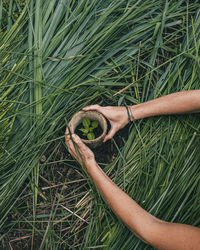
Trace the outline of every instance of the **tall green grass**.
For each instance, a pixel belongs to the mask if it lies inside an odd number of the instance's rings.
[[[41,248],[52,249],[68,248],[73,249],[101,248],[108,249],[145,249],[149,248],[130,233],[128,229],[116,218],[104,202],[92,182],[70,156],[64,146],[65,117],[68,121],[74,113],[89,104],[96,103],[107,105],[123,105],[124,101],[130,104],[135,104],[167,94],[179,91],[199,88],[199,40],[200,32],[199,1],[133,0],[101,1],[90,0],[16,1],[7,1],[7,5],[0,0],[0,106],[1,110],[0,117],[0,226],[2,247],[13,238],[25,242],[20,236],[30,236],[27,240],[32,239],[28,245],[34,249]],[[106,172],[119,186],[148,211],[162,219],[199,226],[200,222],[199,156],[198,152],[199,138],[199,115],[152,117],[136,122],[129,129],[129,136],[124,142],[124,146],[120,148],[112,142],[118,149],[118,154],[110,164],[101,164]],[[68,179],[69,169],[74,175],[73,181]]]

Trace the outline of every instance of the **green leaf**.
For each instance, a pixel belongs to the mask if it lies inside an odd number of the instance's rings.
[[[97,120],[93,121],[92,122],[92,128],[97,128],[99,124]]]
[[[93,133],[88,133],[87,136],[88,140],[92,140],[95,139],[95,134]]]
[[[89,119],[85,117],[85,119],[84,117],[82,123],[85,128],[89,128],[90,124],[90,120]]]
[[[89,127],[89,132],[93,132],[94,128],[93,127]]]
[[[79,130],[85,134],[86,134],[90,131],[86,128],[80,128]]]

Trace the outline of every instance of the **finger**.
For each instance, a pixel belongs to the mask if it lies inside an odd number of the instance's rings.
[[[86,150],[84,149],[88,149],[88,148],[82,141],[78,135],[74,134],[73,133],[72,138],[78,147],[79,151],[81,152],[79,153],[84,153],[82,152]]]
[[[75,134],[73,134],[72,137],[74,141],[78,147],[78,149],[81,155],[86,157],[87,158],[93,157],[93,153],[88,146],[85,145],[80,138],[80,137]]]
[[[103,115],[109,120],[109,116],[108,118],[110,111],[109,112],[108,107],[103,107],[97,104],[95,105],[88,106],[84,108],[83,107],[83,111],[86,111],[93,110],[97,111]]]
[[[68,144],[67,142],[67,147],[70,154],[79,162],[79,157],[77,155],[77,151],[74,146],[74,142],[73,144],[72,140],[69,140]]]
[[[73,142],[77,148],[72,147],[74,148],[74,152],[76,160],[82,165],[84,161],[84,159],[82,158],[88,157],[88,153],[90,156],[90,152],[91,153],[89,148],[84,144],[80,138],[80,137],[75,134],[73,134],[72,137]]]
[[[65,139],[66,145],[67,143],[70,139],[70,137],[68,128],[66,128],[65,135]]]
[[[70,140],[70,135],[66,135],[68,136],[65,136],[65,142],[67,146],[68,144],[68,143]]]
[[[101,107],[100,105],[97,104],[93,105],[87,106],[83,108],[84,111],[93,110],[99,111]]]
[[[70,140],[67,145],[67,148],[70,154],[74,157],[75,156],[74,151],[75,153],[74,147],[71,141],[72,140]]]
[[[67,127],[65,133],[65,142],[67,143],[71,138],[72,132],[71,132],[69,127]]]
[[[68,151],[70,151],[70,154],[73,150],[74,152],[74,147],[70,138],[70,136],[66,136],[65,139],[65,141]]]
[[[69,131],[68,127],[67,126],[65,133],[66,137],[67,136],[70,134]]]
[[[68,128],[67,126],[65,133],[66,136],[69,132]]]
[[[70,142],[70,136],[66,136],[65,139],[66,145],[68,142],[69,140]]]
[[[80,138],[81,137],[79,137],[75,134],[74,133],[72,137],[73,139],[73,140],[76,144],[78,148],[78,150],[82,159],[83,159],[83,161],[86,165],[86,161],[87,162],[91,160],[94,160],[95,158],[94,154],[90,148],[84,144]]]
[[[116,128],[112,127],[111,128],[109,132],[105,137],[103,142],[105,142],[111,139],[113,139],[111,138],[115,135],[116,131],[117,133]]]

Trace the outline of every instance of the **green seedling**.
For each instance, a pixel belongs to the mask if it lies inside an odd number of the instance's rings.
[[[99,124],[97,120],[93,121],[91,121],[87,118],[83,118],[83,119],[82,123],[83,127],[79,129],[83,134],[85,136],[89,139],[87,140],[91,140],[95,139],[94,129],[98,127]]]

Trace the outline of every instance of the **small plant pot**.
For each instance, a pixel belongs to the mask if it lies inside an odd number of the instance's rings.
[[[100,126],[102,130],[102,134],[96,138],[92,140],[89,140],[81,138],[81,135],[80,137],[82,141],[90,147],[93,148],[95,148],[101,145],[107,132],[107,124],[106,120],[102,114],[96,111],[90,110],[92,111],[80,111],[75,114],[74,115],[69,123],[69,128],[71,132],[71,133],[75,133],[75,131],[77,128],[82,122],[83,118],[85,118],[85,117],[92,121],[96,120],[99,122],[99,126]]]

